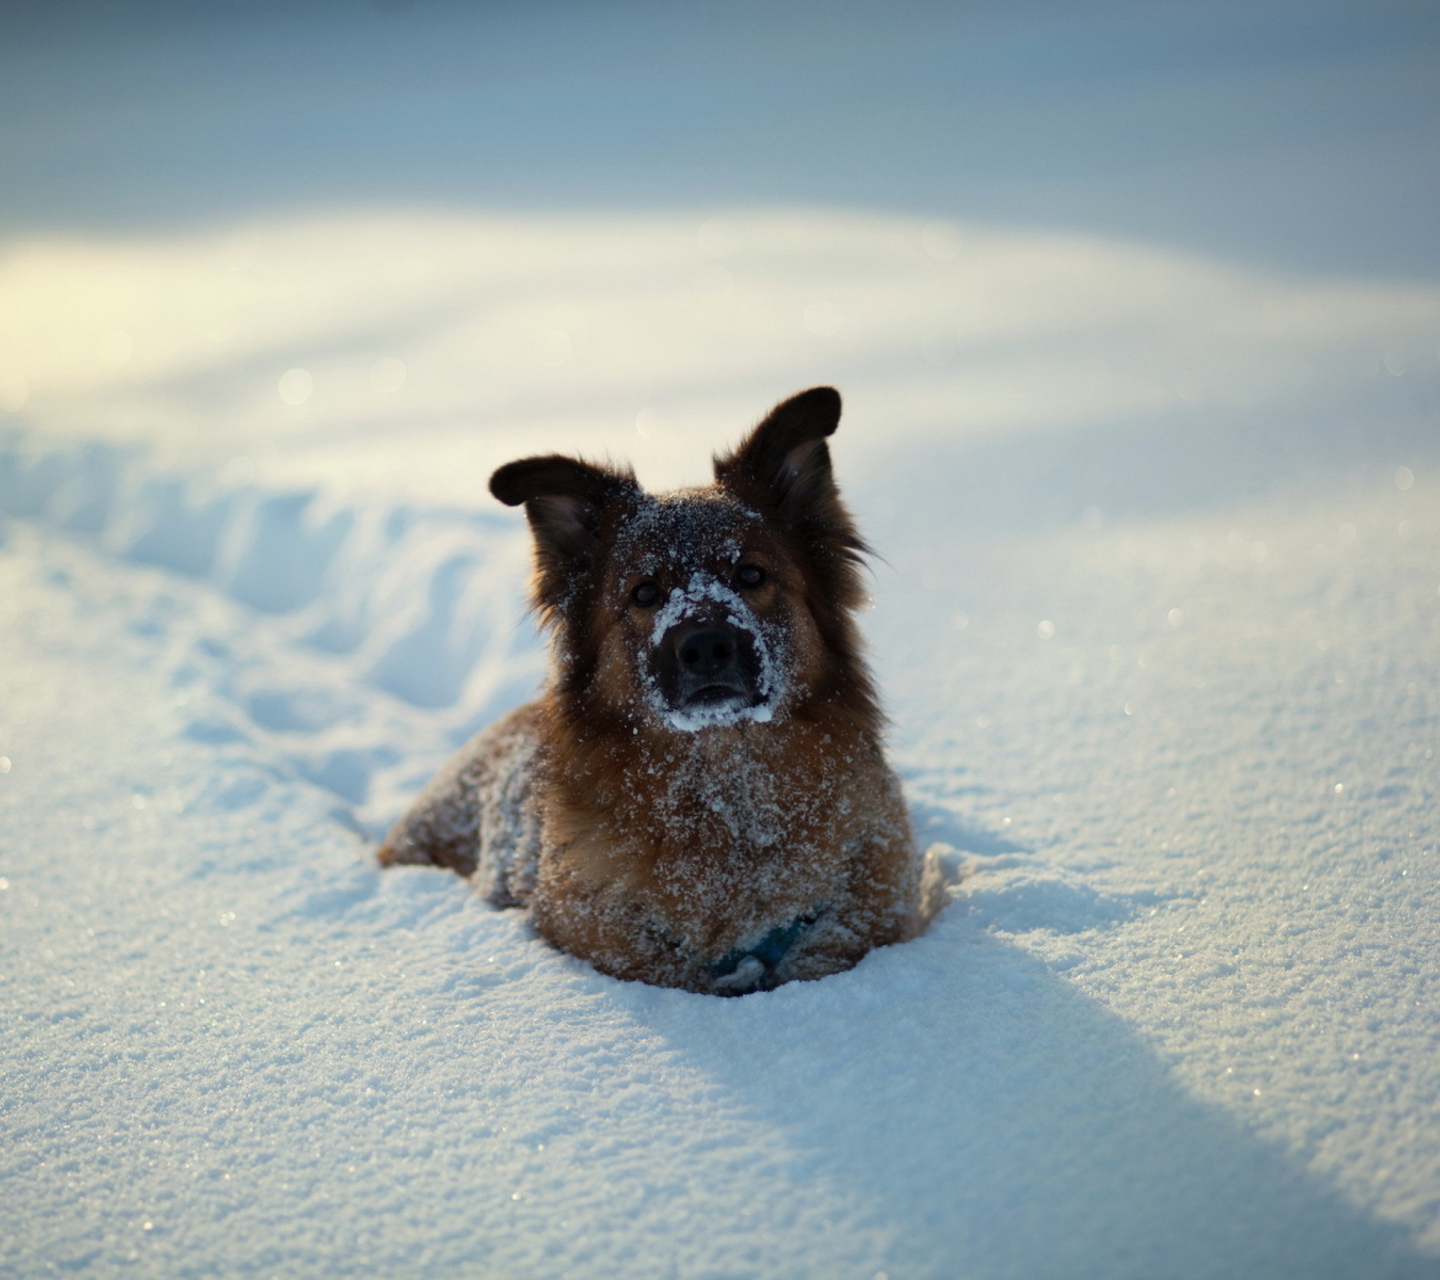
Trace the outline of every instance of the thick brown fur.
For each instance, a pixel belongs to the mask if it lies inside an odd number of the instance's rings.
[[[536,929],[551,942],[615,977],[733,995],[848,969],[874,947],[911,938],[922,929],[921,870],[899,784],[883,758],[881,716],[852,614],[863,597],[860,538],[834,484],[826,440],[839,422],[840,398],[831,388],[814,388],[779,405],[734,452],[715,459],[715,484],[656,497],[645,493],[628,471],[553,455],[513,462],[494,473],[491,492],[508,505],[524,504],[535,539],[534,607],[551,636],[553,671],[545,693],[470,742],[393,829],[379,852],[382,863],[435,863],[470,875],[494,904],[529,906]],[[692,636],[716,656],[697,658]]]

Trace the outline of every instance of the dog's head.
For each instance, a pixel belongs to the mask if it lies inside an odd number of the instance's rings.
[[[524,504],[536,543],[535,606],[554,637],[557,693],[579,715],[652,722],[680,733],[766,721],[795,712],[817,698],[840,699],[855,713],[878,719],[851,614],[864,595],[858,574],[863,545],[835,487],[826,439],[838,426],[841,397],[831,388],[814,388],[778,405],[733,453],[715,458],[715,484],[656,496],[643,492],[630,471],[555,455],[522,459],[497,470],[490,490],[507,505]]]

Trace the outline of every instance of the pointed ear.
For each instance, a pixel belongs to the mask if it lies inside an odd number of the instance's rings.
[[[714,458],[716,480],[747,501],[769,506],[789,525],[844,518],[833,477],[828,447],[825,441],[838,427],[841,409],[840,395],[831,387],[815,387],[780,403],[732,454]]]
[[[559,455],[546,455],[517,460],[498,469],[489,480],[492,494],[507,506],[523,505],[535,539],[538,573],[537,594],[543,602],[552,600],[575,572],[591,565],[598,549],[597,530],[606,506],[636,489],[634,475]]]

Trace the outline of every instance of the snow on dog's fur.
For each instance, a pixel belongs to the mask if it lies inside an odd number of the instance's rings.
[[[922,929],[921,870],[899,784],[882,756],[880,714],[851,614],[862,597],[858,560],[865,549],[834,485],[826,439],[838,425],[841,398],[831,388],[815,388],[780,404],[733,453],[716,459],[713,485],[656,496],[643,491],[630,472],[555,455],[522,459],[496,471],[490,489],[509,506],[523,503],[535,538],[534,604],[552,639],[553,669],[544,696],[491,726],[463,748],[389,834],[379,853],[382,863],[437,863],[469,876],[495,906],[529,906],[536,929],[551,942],[613,976],[706,992],[735,994],[848,969],[874,947],[910,938]]]

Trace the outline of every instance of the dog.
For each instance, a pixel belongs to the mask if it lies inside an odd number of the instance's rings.
[[[779,404],[732,453],[714,458],[714,484],[655,496],[643,491],[631,471],[556,455],[525,457],[494,472],[490,492],[508,506],[524,505],[534,540],[533,606],[551,641],[552,670],[544,694],[481,732],[456,755],[388,834],[379,852],[380,863],[441,865],[468,877],[495,907],[527,907],[539,934],[607,975],[704,993],[738,995],[847,970],[874,948],[915,938],[944,897],[933,883],[926,886],[899,782],[882,755],[882,717],[853,616],[863,597],[863,543],[835,485],[827,441],[838,425],[842,400],[833,388],[818,386]]]

